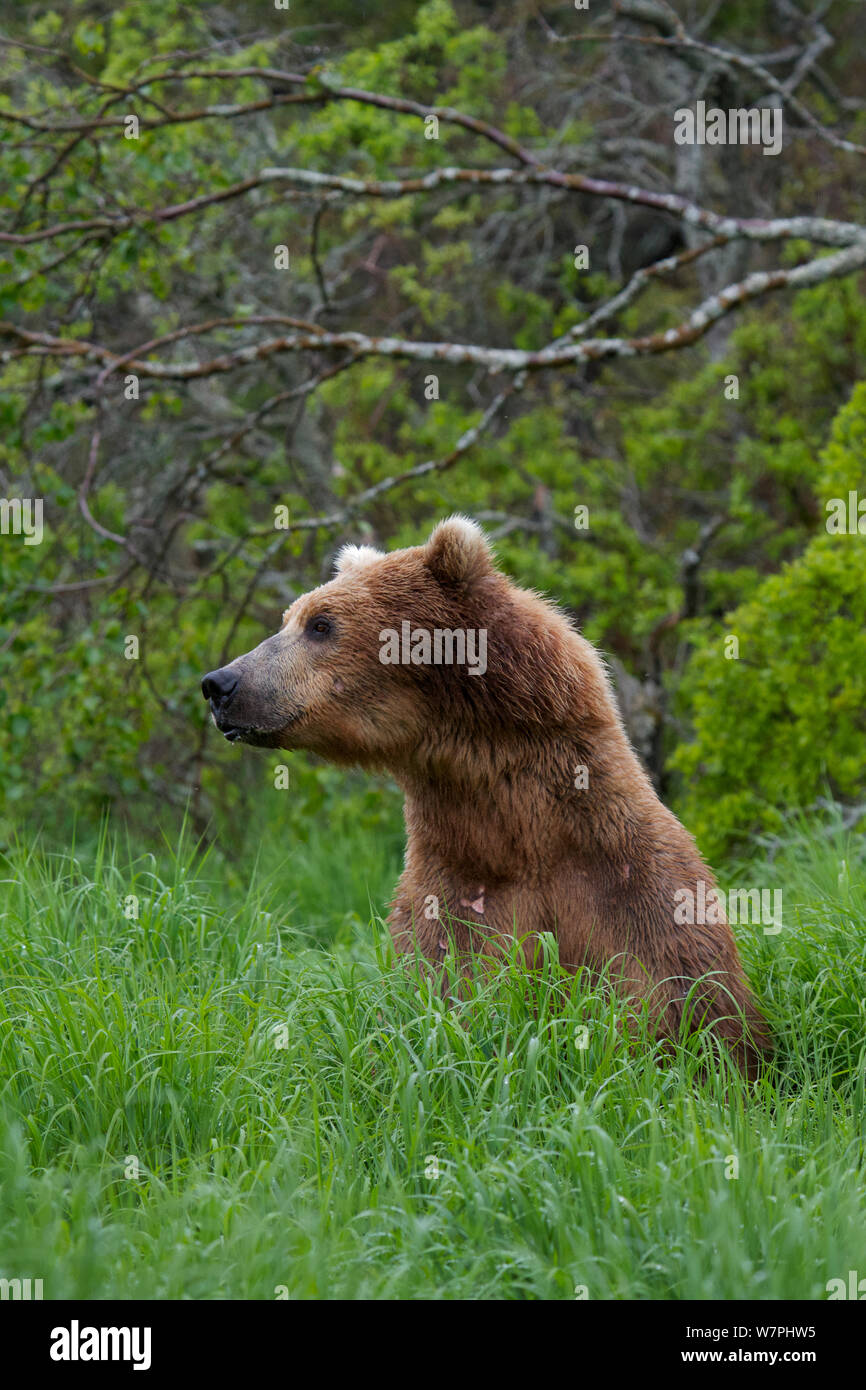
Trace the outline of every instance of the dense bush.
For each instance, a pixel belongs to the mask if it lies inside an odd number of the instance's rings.
[[[762,582],[751,597],[720,622],[702,622],[680,690],[680,699],[691,709],[696,738],[679,749],[674,759],[689,783],[683,799],[687,817],[711,852],[717,852],[757,829],[779,827],[783,806],[811,806],[825,788],[839,798],[856,798],[866,779],[866,505],[859,529],[840,533],[822,528],[799,557]],[[866,383],[860,384],[836,420],[816,491],[818,507],[827,528],[835,525],[836,501],[843,503],[847,521],[850,493],[866,504]],[[738,657],[730,657],[732,637],[737,641]]]

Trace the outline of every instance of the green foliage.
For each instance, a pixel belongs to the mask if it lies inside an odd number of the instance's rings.
[[[113,807],[149,835],[157,812],[191,803],[199,830],[218,813],[247,825],[273,767],[253,754],[232,756],[209,732],[197,682],[204,671],[272,632],[291,597],[321,581],[341,540],[368,540],[386,548],[419,542],[439,517],[457,509],[484,520],[512,577],[557,598],[588,635],[638,679],[660,676],[680,719],[662,728],[656,772],[665,794],[704,768],[713,808],[729,797],[716,840],[698,788],[681,802],[708,844],[726,844],[739,817],[744,831],[787,801],[813,803],[824,781],[846,796],[858,794],[854,674],[843,659],[841,631],[817,631],[806,609],[811,589],[855,573],[857,546],[817,545],[830,476],[815,493],[815,461],[866,360],[866,302],[854,277],[771,299],[724,324],[709,347],[533,377],[467,457],[389,490],[387,481],[450,452],[502,384],[462,367],[362,358],[309,396],[278,402],[333,359],[281,354],[198,382],[143,381],[140,400],[124,400],[122,374],[109,377],[100,422],[102,441],[86,502],[99,530],[86,521],[79,498],[95,425],[94,364],[36,357],[3,361],[0,377],[0,461],[8,494],[44,498],[48,541],[35,549],[0,536],[0,815],[42,824]],[[467,185],[404,197],[327,199],[275,185],[162,222],[156,210],[231,187],[270,164],[369,178],[403,178],[447,166],[490,167],[511,161],[470,130],[442,120],[435,140],[418,116],[326,98],[335,81],[489,119],[543,159],[577,167],[609,114],[601,97],[575,107],[572,45],[553,45],[520,14],[442,0],[381,8],[334,4],[327,21],[305,0],[286,15],[240,0],[227,21],[219,4],[98,5],[66,0],[37,15],[10,16],[9,32],[59,55],[5,48],[0,105],[41,119],[121,114],[110,88],[150,75],[133,100],[142,137],[69,140],[51,178],[40,182],[55,157],[46,140],[14,137],[0,144],[0,215],[16,233],[38,238],[0,253],[0,317],[120,351],[203,320],[282,313],[369,333],[536,349],[583,322],[620,282],[601,236],[587,231],[588,203],[562,191]],[[833,736],[801,751],[809,716],[772,721],[771,760],[745,755],[744,770],[719,768],[720,744],[706,745],[702,691],[733,678],[728,664],[710,658],[726,613],[755,601],[785,603],[784,639],[831,665],[808,684],[842,716]],[[233,118],[153,124],[167,108],[261,102],[267,84],[248,76],[226,85],[207,69],[311,68],[307,104],[290,104]],[[780,207],[834,206],[856,216],[863,198],[831,156],[779,179]],[[628,334],[677,320],[703,290],[694,268],[652,286],[608,328]],[[269,334],[271,329],[219,328],[159,350],[160,361],[202,359]],[[699,624],[673,623],[683,604],[683,557],[714,517],[722,522],[700,566]],[[360,491],[384,489],[343,525],[283,536],[273,530],[277,504],[298,518],[335,512]],[[90,240],[38,239],[47,225],[122,210],[135,212],[128,225]],[[841,421],[823,462],[840,490],[859,486],[857,440],[843,444]],[[183,85],[155,80],[181,54],[209,53],[215,22],[238,25],[216,55],[193,60],[199,75]],[[769,9],[741,2],[718,13],[718,35],[766,33]],[[293,775],[332,812],[341,794],[324,768],[292,758]],[[592,242],[591,270],[574,269],[573,246]],[[778,625],[754,615],[756,652]],[[291,248],[290,273],[273,270],[276,244]],[[777,248],[783,264],[808,253],[801,241]],[[760,719],[748,709],[738,721],[760,741]],[[682,745],[694,713],[699,742],[692,756]],[[321,305],[318,273],[331,283],[336,303]],[[731,177],[718,202],[737,207],[738,187]],[[780,658],[767,688],[774,692],[790,671]],[[678,689],[691,641],[698,643],[685,687]],[[139,660],[123,656],[128,635],[140,639]],[[578,507],[588,508],[589,529],[574,527]],[[251,411],[263,412],[252,432],[240,430]],[[304,817],[286,808],[296,834]]]
[[[866,780],[866,507],[853,515],[854,533],[818,533],[799,557],[765,580],[750,597],[721,622],[703,622],[695,633],[695,647],[678,693],[694,719],[695,741],[682,746],[674,760],[688,782],[683,801],[685,813],[712,855],[757,829],[778,827],[785,806],[809,806],[826,786],[838,797],[854,799]],[[850,492],[855,493],[855,507],[866,500],[866,383],[861,383],[839,415],[823,458],[817,503],[829,529],[838,504],[848,514]],[[730,637],[738,643],[738,659],[730,659]]]

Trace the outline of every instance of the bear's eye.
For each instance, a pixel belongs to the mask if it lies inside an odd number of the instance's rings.
[[[333,623],[326,617],[320,616],[310,620],[305,627],[306,635],[317,641],[321,641],[330,636],[333,630]]]

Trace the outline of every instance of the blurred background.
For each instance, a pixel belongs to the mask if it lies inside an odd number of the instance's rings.
[[[305,757],[231,748],[212,729],[199,688],[201,674],[262,640],[297,594],[327,578],[335,551],[348,539],[388,548],[420,542],[441,516],[460,510],[484,524],[509,575],[556,598],[608,658],[629,731],[659,790],[714,858],[775,835],[793,810],[819,817],[831,801],[856,825],[866,770],[866,538],[827,532],[827,500],[866,495],[866,313],[862,271],[756,298],[675,350],[579,361],[515,377],[475,360],[424,360],[314,341],[326,333],[536,351],[569,335],[631,338],[675,328],[705,299],[756,270],[796,266],[825,250],[803,239],[713,238],[665,209],[553,183],[452,181],[378,193],[371,180],[415,181],[438,169],[548,168],[668,193],[735,217],[866,220],[863,156],[851,147],[866,139],[862,6],[839,0],[802,11],[778,0],[614,5],[431,3],[151,4],[70,1],[0,6],[0,494],[44,501],[43,543],[0,536],[0,837],[88,838],[106,814],[140,846],[175,839],[182,817],[230,863],[290,853],[301,893],[310,840],[340,848],[327,879],[307,886],[325,914],[368,910],[367,894],[386,894],[401,853],[400,797],[386,781],[334,770]],[[702,100],[720,108],[785,105],[784,149],[675,144],[674,111]],[[289,786],[275,788],[275,765],[286,757]],[[425,117],[449,107],[472,122]],[[638,275],[675,256],[673,272]]]

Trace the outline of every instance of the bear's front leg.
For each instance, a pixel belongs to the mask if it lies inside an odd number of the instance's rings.
[[[441,967],[450,949],[457,961],[461,973],[470,973],[473,961],[500,962],[513,941],[513,895],[498,888],[492,890],[480,882],[458,882],[456,875],[448,877],[442,873],[436,880],[430,879],[420,889],[414,881],[407,884],[401,880],[388,917],[388,923],[397,953],[402,956],[419,956],[435,967]]]

